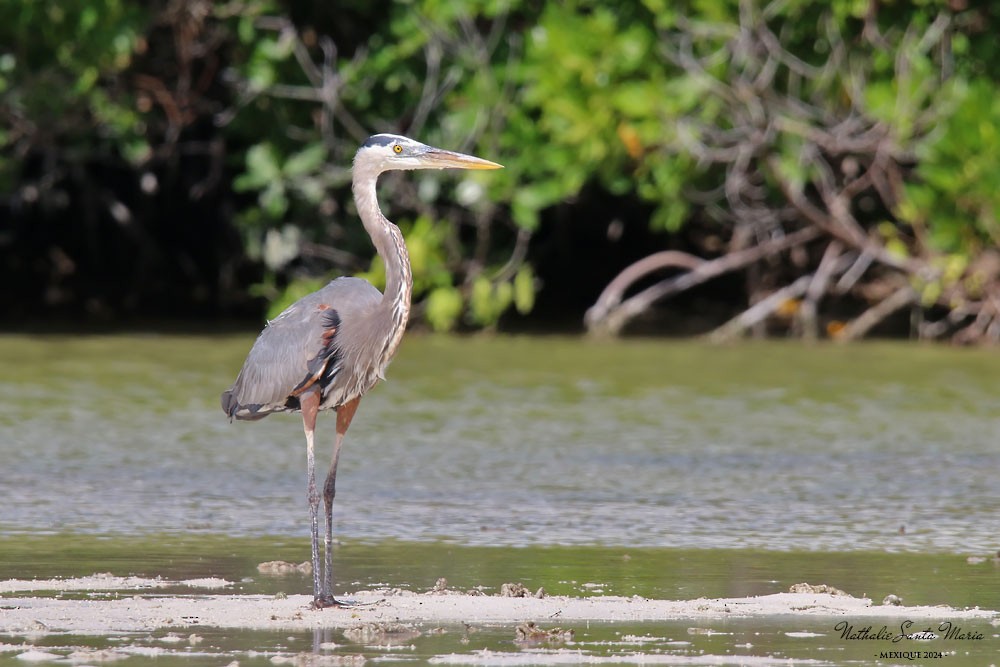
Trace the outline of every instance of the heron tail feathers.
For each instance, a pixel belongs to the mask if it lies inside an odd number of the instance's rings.
[[[221,408],[229,418],[231,422],[234,418],[240,420],[257,420],[265,417],[270,413],[266,411],[260,412],[261,405],[240,405],[234,394],[234,390],[230,389],[222,393],[221,398]]]

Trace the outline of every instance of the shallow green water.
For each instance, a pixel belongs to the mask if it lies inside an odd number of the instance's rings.
[[[906,604],[1000,607],[1000,565],[991,561],[971,565],[962,557],[947,554],[774,552],[577,546],[482,547],[391,541],[377,544],[352,543],[339,546],[335,555],[342,589],[352,590],[389,585],[415,591],[430,590],[442,576],[454,590],[477,589],[495,595],[503,582],[514,581],[555,594],[580,596],[611,595],[682,599],[761,595],[787,591],[791,583],[824,582],[878,602],[889,593],[901,596]],[[816,664],[872,664],[878,652],[893,650],[942,651],[948,662],[888,660],[888,664],[986,665],[1000,647],[1000,629],[983,620],[955,623],[983,637],[974,641],[874,642],[843,639],[834,619],[779,617],[762,619],[688,620],[652,623],[567,623],[554,619],[531,619],[547,630],[557,626],[575,631],[571,642],[531,644],[516,643],[514,623],[414,624],[420,635],[388,645],[349,639],[341,630],[297,631],[223,630],[199,627],[95,637],[54,634],[38,637],[23,634],[0,636],[0,664],[19,664],[16,647],[27,643],[62,657],[86,648],[114,650],[132,656],[115,664],[223,665],[237,659],[241,665],[273,664],[271,658],[294,659],[298,654],[361,655],[383,662],[421,662],[456,654],[469,665],[484,660],[483,649],[493,653],[494,664],[552,664],[570,650],[586,657],[619,656],[623,662],[648,662],[654,657],[688,660],[687,664],[718,664],[719,656],[814,660]],[[308,592],[311,583],[305,576],[266,577],[255,570],[261,559],[300,561],[309,557],[305,540],[150,535],[139,538],[57,535],[4,537],[0,578],[86,575],[95,572],[177,579],[220,577],[239,583],[221,594],[292,594]],[[870,625],[874,634],[884,625],[896,634],[903,619],[845,619],[859,630]],[[203,590],[179,588],[158,590],[156,595],[204,595]],[[109,593],[42,593],[84,599]],[[948,620],[946,616],[932,621],[915,621],[921,630]],[[325,610],[322,614],[348,613],[341,610]]]
[[[874,344],[846,348],[773,344],[715,348],[694,343],[639,341],[611,344],[557,338],[443,338],[410,336],[383,385],[366,397],[349,435],[338,479],[337,515],[339,589],[386,585],[425,590],[442,576],[456,589],[518,581],[556,593],[685,598],[753,595],[783,591],[796,582],[826,583],[879,601],[890,592],[910,603],[1000,608],[1000,570],[993,561],[970,565],[965,556],[994,554],[1000,545],[1000,354],[991,351]],[[0,337],[0,578],[68,576],[105,572],[184,578],[213,575],[239,581],[244,592],[307,592],[305,578],[262,579],[254,568],[264,560],[308,558],[302,427],[296,415],[230,425],[218,408],[218,394],[230,383],[254,337],[221,336]],[[621,637],[649,635],[643,649],[687,656],[706,652],[821,658],[834,664],[871,661],[871,650],[838,640],[831,627],[774,621],[727,624],[724,635],[689,633],[688,624],[576,626],[577,638],[600,656],[630,650]],[[188,657],[158,654],[157,664],[269,664],[267,651],[311,651],[328,639],[300,633],[221,633],[206,629]],[[523,652],[537,649],[514,645],[511,627],[495,627],[465,639],[460,628],[421,636],[407,649],[370,649],[365,655],[390,662],[485,648]],[[995,628],[967,654],[952,656],[946,664],[980,664],[1000,646]],[[150,660],[164,643],[154,636],[140,642],[132,661]],[[117,639],[49,637],[46,641],[93,647]],[[320,420],[320,442],[330,442],[332,418]]]
[[[338,532],[345,540],[440,540],[469,545],[583,544],[784,550],[872,550],[967,553],[995,551],[998,547],[1000,496],[1000,355],[989,351],[886,345],[812,348],[777,344],[722,347],[651,341],[604,344],[561,338],[441,338],[410,336],[384,383],[366,398],[348,436],[338,482]],[[0,338],[0,454],[5,472],[0,478],[0,535],[75,532],[130,535],[153,532],[302,536],[305,525],[304,447],[299,418],[280,414],[256,423],[227,423],[217,399],[237,371],[253,337],[114,336],[81,338]],[[320,452],[331,439],[332,418],[324,415],[319,426]]]
[[[421,634],[398,643],[370,644],[347,640],[342,632],[332,630],[267,632],[187,628],[182,631],[101,637],[64,635],[49,637],[33,645],[64,660],[88,649],[111,649],[119,655],[112,664],[130,667],[136,665],[177,666],[238,664],[244,666],[361,664],[354,655],[379,664],[535,665],[582,664],[767,665],[919,665],[940,664],[965,667],[990,665],[995,658],[997,637],[987,634],[996,629],[980,621],[961,625],[962,632],[985,634],[979,641],[936,641],[902,644],[842,640],[834,623],[811,620],[791,622],[734,619],[710,624],[688,621],[649,624],[595,623],[573,627],[566,624],[541,623],[541,628],[573,630],[573,638],[563,642],[528,644],[516,641],[512,628],[491,624],[460,626],[426,626],[415,630]],[[898,621],[871,619],[871,632],[900,632]],[[0,653],[0,665],[25,665],[25,661]],[[909,658],[882,656],[887,651],[905,651]],[[912,633],[925,630],[926,623],[907,630]],[[76,665],[87,658],[75,657]]]
[[[954,555],[868,552],[831,553],[575,546],[483,547],[448,544],[387,541],[371,544],[350,542],[339,545],[336,552],[337,578],[342,591],[387,586],[422,591],[432,589],[439,578],[447,578],[450,589],[467,590],[482,586],[487,593],[497,593],[503,583],[517,581],[534,590],[540,587],[555,595],[613,595],[668,599],[738,597],[786,592],[793,583],[827,583],[859,597],[866,596],[878,603],[889,593],[902,597],[907,605],[946,605],[1000,609],[1000,564],[991,560],[970,565],[964,557]],[[306,561],[310,557],[307,538],[235,538],[203,535],[183,536],[105,537],[86,535],[0,537],[0,579],[84,576],[97,572],[181,580],[215,576],[240,583],[240,593],[309,593],[312,580],[304,575],[269,577],[258,574],[256,564],[266,560]]]

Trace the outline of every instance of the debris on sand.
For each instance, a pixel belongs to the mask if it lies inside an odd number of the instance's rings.
[[[894,594],[889,594],[882,600],[882,605],[887,606],[902,606],[903,602],[902,598]]]
[[[354,643],[362,644],[389,645],[401,644],[420,636],[421,632],[409,625],[398,623],[371,622],[353,626],[343,631],[345,638]]]
[[[938,606],[878,605],[878,600],[825,593],[779,593],[749,597],[682,600],[663,600],[610,596],[548,596],[544,599],[500,597],[495,586],[487,596],[433,595],[405,591],[390,597],[385,591],[361,590],[348,596],[360,603],[349,612],[308,613],[311,595],[301,594],[283,596],[255,594],[139,595],[126,599],[47,595],[3,594],[0,615],[0,634],[26,637],[33,629],[45,637],[53,631],[75,635],[98,634],[172,632],[191,641],[189,632],[205,636],[198,650],[211,650],[207,628],[257,628],[267,631],[337,629],[338,644],[343,630],[366,623],[408,623],[421,630],[465,622],[508,624],[510,634],[517,624],[533,618],[544,623],[576,625],[589,621],[676,622],[705,626],[727,617],[763,619],[785,614],[806,618],[895,619],[996,619],[1000,628],[1000,611],[985,609],[960,609]],[[30,582],[31,590],[82,590],[84,585],[93,585],[93,579],[79,580],[56,579]],[[0,590],[25,590],[29,583],[0,581]],[[365,631],[377,638],[387,633],[379,625]],[[174,650],[186,650],[184,642],[176,642]],[[164,585],[177,586],[176,582],[163,580]],[[167,645],[154,642],[159,650]]]
[[[370,592],[378,595],[384,598],[387,597],[411,597],[419,594],[410,590],[397,587],[382,587],[380,588],[373,588]]]
[[[102,649],[78,648],[65,657],[73,664],[82,664],[109,663],[127,659],[132,657],[127,653],[113,649]]]
[[[480,596],[485,594],[480,589],[471,589],[464,592],[448,587],[448,582],[446,578],[442,577],[437,579],[434,587],[423,594],[427,595],[474,596]]]
[[[541,586],[534,594],[521,583],[517,583],[504,583],[501,587],[499,597],[528,598],[532,597],[540,599],[546,597],[546,592]]]
[[[835,596],[854,597],[852,595],[844,591],[825,584],[813,585],[806,583],[799,583],[791,586],[788,592],[793,593],[827,594]]]
[[[366,658],[362,655],[326,655],[311,653],[300,653],[295,655],[274,655],[269,661],[274,665],[289,665],[293,667],[321,667],[360,666],[365,664]],[[240,663],[236,662],[237,667]],[[232,667],[233,663],[228,667]]]
[[[284,561],[269,561],[258,564],[257,569],[261,574],[272,576],[283,576],[293,574],[301,574],[308,575],[312,573],[312,564],[308,561],[297,564]]]
[[[536,625],[532,620],[518,625],[515,630],[515,641],[524,644],[557,644],[571,641],[574,637],[574,630],[570,629],[564,630],[558,627],[546,630]]]

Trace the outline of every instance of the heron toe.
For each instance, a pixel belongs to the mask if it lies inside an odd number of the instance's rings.
[[[358,605],[359,603],[353,601],[343,600],[339,600],[330,595],[321,596],[315,597],[311,605],[313,609],[321,609],[333,607],[349,607]]]

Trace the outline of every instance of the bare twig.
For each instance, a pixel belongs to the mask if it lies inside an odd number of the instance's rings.
[[[531,232],[523,228],[519,228],[515,241],[515,245],[507,262],[496,273],[491,279],[495,283],[503,282],[511,279],[523,265],[527,255],[530,240],[532,236]]]
[[[774,292],[713,331],[706,337],[712,342],[720,343],[732,341],[741,336],[750,328],[770,317],[788,301],[802,297],[807,291],[816,276],[808,274],[800,277],[792,283]],[[835,274],[845,269],[850,263],[850,258],[841,255],[830,267],[830,273]]]
[[[843,342],[855,340],[863,337],[874,327],[899,310],[915,302],[917,297],[916,293],[908,284],[894,292],[889,296],[866,310],[859,316],[847,324],[834,339]]]
[[[685,253],[666,251],[641,260],[627,268],[611,282],[584,317],[589,332],[617,334],[633,318],[661,299],[683,291],[729,272],[743,268],[765,257],[808,242],[818,237],[821,232],[813,228],[807,228],[739,251],[734,251],[712,261],[706,261]],[[622,300],[625,292],[629,287],[652,272],[672,267],[689,269],[686,273],[667,279],[645,289],[627,300]]]
[[[835,240],[829,243],[824,253],[817,270],[809,284],[799,309],[798,314],[802,329],[802,334],[806,339],[813,340],[819,338],[818,317],[818,304],[820,300],[827,291],[834,269],[843,250],[842,244]]]
[[[774,292],[713,331],[707,336],[708,340],[714,343],[730,342],[742,336],[744,332],[769,317],[789,300],[801,297],[813,279],[813,275],[805,275],[800,277],[788,286]]]

